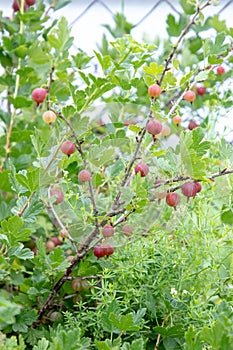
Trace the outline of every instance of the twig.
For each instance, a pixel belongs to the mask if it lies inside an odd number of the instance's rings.
[[[51,185],[48,189],[48,194],[49,210],[50,208],[58,224],[61,228],[63,230],[67,233],[67,236],[73,246],[76,253],[78,252],[75,242],[73,238],[69,233],[67,229],[62,222],[56,212],[53,206],[51,199]]]
[[[32,192],[24,205],[22,209],[18,212],[18,216],[21,217],[22,217],[23,214],[29,205],[32,198],[35,193],[36,192]]]
[[[121,183],[121,187],[125,187],[126,184],[128,179],[130,176],[132,168],[135,162],[138,158],[138,154],[143,140],[146,133],[146,127],[144,127],[141,131],[140,137],[137,142],[137,145],[135,149],[131,160],[129,164],[126,169],[124,177]],[[112,208],[115,210],[118,208],[120,198],[122,193],[121,194],[121,189],[120,189],[117,194],[114,201]],[[146,124],[147,124],[152,117],[152,111],[150,110],[149,116],[148,116]]]
[[[95,225],[97,229],[99,227],[98,218],[98,212],[96,203],[93,189],[92,180],[91,178],[88,183],[89,183],[89,186],[90,198],[92,202],[93,208],[93,213],[95,220]]]
[[[165,74],[168,69],[168,67],[180,43],[184,37],[187,33],[190,28],[195,22],[196,17],[198,16],[203,9],[211,4],[211,1],[209,0],[201,7],[198,6],[196,11],[194,15],[190,21],[187,25],[183,30],[176,43],[177,44],[174,44],[172,49],[170,53],[165,61],[165,66],[160,79],[159,81],[159,85],[161,85],[164,78]]]
[[[45,13],[44,17],[47,17],[50,10],[51,9],[53,9],[55,7],[56,3],[57,0],[53,0],[52,4],[51,4]]]
[[[83,152],[81,143],[78,138],[74,129],[71,123],[65,118],[61,112],[57,112],[53,109],[51,107],[51,111],[52,111],[58,115],[58,117],[62,119],[67,125],[72,132],[72,137],[75,139],[76,143],[76,147],[82,158],[85,166],[86,166],[86,161],[85,161]]]
[[[169,179],[155,185],[154,187],[155,189],[161,186],[168,185],[169,185],[175,182],[180,182],[188,180],[190,180],[194,181],[194,180],[193,178],[189,176],[179,176],[172,179]],[[227,170],[228,169],[223,169],[223,170],[213,174],[207,178],[211,181],[214,181],[215,178],[226,175],[231,174],[233,174],[233,169]],[[170,188],[166,191],[168,192],[174,192],[182,187],[182,184],[172,188]],[[196,181],[201,182],[205,180],[203,180],[195,180]],[[154,200],[153,197],[149,200]]]
[[[10,153],[10,140],[13,128],[16,111],[16,109],[13,105],[12,113],[11,114],[10,123],[6,138],[6,147],[5,145],[6,151],[6,156],[3,160],[3,164],[1,168],[2,171],[4,164],[6,161]],[[14,89],[13,99],[17,99],[16,98],[18,95],[19,88],[20,82],[20,75],[18,74],[16,74],[15,91]],[[22,20],[20,20],[20,25],[19,34],[22,35],[23,35],[23,29],[24,29]],[[24,11],[24,0],[22,0],[20,4],[20,11],[23,15]],[[20,57],[18,60],[17,71],[21,68],[21,63],[22,61]],[[8,109],[10,108],[9,103],[8,101]]]
[[[159,348],[159,344],[161,336],[161,334],[158,334],[157,340],[155,346],[154,350],[158,350]],[[161,327],[162,326],[163,328],[167,320],[167,314],[165,314]]]

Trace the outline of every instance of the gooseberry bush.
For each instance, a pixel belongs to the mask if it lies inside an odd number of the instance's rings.
[[[133,37],[133,26],[122,13],[114,14],[114,26],[105,25],[113,39],[108,40],[105,34],[92,56],[73,46],[73,39],[67,18],[53,19],[53,11],[69,5],[70,1],[12,1],[12,17],[8,18],[0,11],[1,44],[0,55],[1,66],[0,87],[1,100],[0,119],[0,250],[0,348],[9,350],[18,349],[48,350],[58,349],[141,350],[146,349],[233,350],[233,300],[232,261],[233,253],[232,236],[233,214],[232,207],[233,159],[230,118],[232,111],[233,31],[216,13],[210,18],[208,9],[216,10],[217,1],[180,1],[182,13],[176,17],[169,13],[166,23],[168,36],[166,40],[156,37],[154,32],[149,33],[153,39],[138,42]],[[230,121],[223,127],[227,114]]]

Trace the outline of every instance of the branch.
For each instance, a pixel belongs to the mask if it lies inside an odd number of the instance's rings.
[[[78,138],[74,129],[71,123],[65,118],[61,112],[57,112],[53,109],[50,110],[52,111],[58,115],[58,117],[62,119],[67,125],[71,131],[72,133],[72,137],[75,139],[76,143],[76,147],[82,158],[85,166],[86,166],[86,162],[84,158],[83,150],[82,149],[82,145]]]
[[[138,154],[143,140],[146,133],[146,127],[144,127],[141,131],[140,137],[137,142],[137,146],[136,147],[131,160],[125,171],[125,174],[120,186],[124,188],[127,183],[127,181],[130,176],[132,168],[135,162],[138,158]],[[121,195],[121,190],[119,190],[115,198],[112,208],[115,210],[118,208],[119,202]],[[152,110],[150,110],[149,116],[148,116],[146,124],[147,126],[147,124],[152,117]],[[153,103],[153,102],[154,101],[150,102]]]
[[[195,13],[190,21],[181,33],[181,34],[176,43],[176,44],[173,45],[173,48],[168,56],[165,61],[166,62],[165,65],[163,72],[159,81],[159,85],[161,85],[164,78],[165,74],[168,69],[168,67],[180,43],[189,30],[190,28],[195,22],[196,17],[198,16],[203,9],[211,4],[211,1],[209,0],[201,7],[197,7],[197,9]]]
[[[158,334],[157,340],[155,346],[154,350],[158,350],[159,348],[159,344],[161,336],[161,334]],[[167,320],[167,316],[165,313],[164,319],[163,319],[161,327],[165,327],[164,326]]]
[[[6,143],[5,147],[6,151],[6,155],[4,159],[3,160],[3,164],[1,167],[1,171],[3,170],[4,164],[6,161],[10,153],[10,141],[14,123],[16,111],[16,109],[13,105],[13,107],[11,115],[9,128],[6,137]],[[15,91],[14,89],[13,99],[17,99],[16,98],[18,95],[20,83],[20,75],[16,74]],[[20,20],[20,25],[19,34],[23,35],[23,29],[24,29],[22,20]],[[24,0],[22,0],[20,4],[20,11],[23,15],[24,11]],[[21,69],[21,66],[22,60],[20,57],[18,60],[18,64],[16,69],[17,71]],[[10,109],[9,100],[8,101],[8,109]]]
[[[169,179],[155,185],[154,187],[155,189],[162,186],[167,185],[169,185],[175,182],[180,182],[188,180],[190,180],[194,181],[194,180],[193,178],[189,176],[179,176],[172,179]],[[223,170],[213,174],[207,178],[211,181],[214,181],[215,178],[226,175],[231,174],[233,174],[233,169],[228,170],[225,168]],[[174,192],[182,187],[182,184],[175,187],[169,189],[167,192]],[[196,181],[201,182],[205,180],[203,180],[195,180]],[[153,200],[152,197],[151,200]]]
[[[67,237],[70,241],[73,246],[76,253],[78,252],[75,242],[73,238],[69,233],[67,229],[63,224],[56,212],[51,201],[51,185],[48,189],[48,194],[49,210],[50,208],[57,222],[61,229],[65,231],[67,233]]]

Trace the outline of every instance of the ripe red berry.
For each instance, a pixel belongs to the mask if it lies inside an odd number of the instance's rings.
[[[181,188],[182,194],[187,197],[189,198],[190,197],[195,197],[195,196],[197,192],[197,188],[194,182],[189,182],[189,181],[185,183],[184,183]]]
[[[29,6],[33,6],[36,2],[36,0],[25,0],[27,5]]]
[[[58,246],[62,244],[62,243],[57,236],[53,236],[55,237],[51,237],[51,240],[54,242],[55,246]]]
[[[217,67],[217,71],[216,69],[218,75],[223,75],[225,72],[225,68],[222,66]]]
[[[175,208],[176,210],[176,207],[179,203],[180,202],[180,198],[179,194],[178,194],[174,192],[170,193],[167,193],[166,198],[166,203],[170,206]]]
[[[125,225],[122,227],[122,231],[124,235],[128,237],[132,235],[133,233],[133,229],[131,225]]]
[[[70,155],[74,153],[76,149],[75,144],[71,141],[64,141],[61,146],[61,151],[65,154],[69,156]]]
[[[177,115],[177,117],[176,115],[173,119],[174,124],[176,124],[178,126],[181,122],[182,121],[181,117]]]
[[[52,240],[48,240],[46,243],[46,249],[50,251],[54,250],[55,246],[55,244]]]
[[[202,186],[200,182],[194,182],[194,183],[196,187],[196,192],[198,193],[202,190]]]
[[[89,181],[91,178],[91,173],[87,170],[83,170],[79,172],[78,177],[80,181],[85,182]]]
[[[56,198],[55,202],[54,203],[54,204],[58,204],[62,202],[63,202],[64,198],[64,194],[61,190],[57,189],[52,189],[54,190],[51,190],[50,194],[51,196],[55,196]]]
[[[98,259],[103,257],[105,256],[105,252],[103,248],[103,246],[95,246],[94,249],[94,254]]]
[[[14,0],[13,5],[12,3],[12,7],[14,11],[15,12],[21,11],[20,10],[20,5],[21,1],[19,0]],[[24,11],[26,11],[27,7],[28,7],[26,2],[25,4],[24,2]]]
[[[162,130],[162,124],[159,122],[155,120],[151,120],[147,123],[146,128],[147,132],[153,135],[158,135]]]
[[[114,253],[114,247],[112,245],[106,244],[102,246],[105,254],[107,258]]]
[[[201,96],[205,95],[206,93],[206,88],[202,86],[201,87],[197,87],[197,89],[196,90],[198,95]]]
[[[189,102],[193,102],[195,100],[196,96],[194,92],[190,90],[186,91],[184,95],[184,99]]]
[[[110,237],[114,235],[114,227],[110,225],[106,225],[102,227],[102,233],[104,237]]]
[[[136,175],[138,173],[140,173],[141,177],[145,177],[148,173],[149,172],[149,168],[147,164],[142,163],[138,163],[135,167],[135,171]]]
[[[32,94],[32,98],[35,102],[39,103],[43,103],[46,97],[47,93],[47,91],[45,89],[41,88],[37,88],[33,90]]]
[[[198,127],[200,125],[198,124],[193,120],[192,119],[189,123],[188,128],[190,130],[192,130]]]
[[[160,95],[162,91],[159,85],[157,84],[151,84],[153,85],[149,86],[148,90],[148,94],[152,97],[155,98],[159,96],[160,96]]]

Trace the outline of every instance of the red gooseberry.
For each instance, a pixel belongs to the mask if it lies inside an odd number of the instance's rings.
[[[167,193],[166,198],[166,203],[170,206],[175,208],[176,210],[176,207],[179,203],[180,202],[180,198],[179,194],[178,194],[174,192],[170,192],[172,193]]]
[[[193,102],[195,100],[196,96],[194,92],[190,90],[186,91],[184,95],[184,99],[189,102]]]
[[[197,87],[196,91],[199,96],[202,96],[206,94],[206,88],[202,86],[198,87]]]
[[[29,6],[33,6],[36,2],[36,0],[25,0],[27,5]]]
[[[223,75],[225,72],[225,68],[222,66],[218,66],[216,72],[217,70],[217,74],[219,75]]]
[[[51,189],[50,195],[56,197],[56,199],[54,203],[57,204],[61,203],[62,201],[63,203],[64,198],[64,194],[61,190],[57,189],[53,189],[52,191]]]
[[[71,141],[64,141],[61,146],[61,151],[65,154],[69,156],[70,155],[74,153],[76,149],[75,144]]]
[[[150,85],[148,89],[148,93],[151,97],[155,98],[159,96],[160,96],[161,92],[162,92],[161,87],[157,84],[154,84]]]
[[[195,197],[197,192],[197,188],[194,182],[187,181],[189,182],[184,183],[181,187],[182,194],[187,197],[188,197],[188,199],[191,197]]]
[[[39,103],[43,103],[45,99],[47,94],[47,90],[46,90],[42,88],[37,88],[32,91],[32,99],[39,104]]]
[[[151,120],[147,123],[146,128],[147,132],[153,135],[158,135],[162,130],[162,125],[159,121],[153,120]]]
[[[177,115],[178,116],[173,117],[173,121],[175,125],[176,123],[177,127],[181,122],[182,121],[181,117]]]
[[[104,237],[110,237],[114,235],[114,227],[110,225],[106,225],[102,227],[102,233]]]
[[[149,168],[147,164],[142,163],[138,163],[135,167],[135,173],[138,174],[139,172],[141,177],[145,177],[148,173],[149,172]]]
[[[83,182],[86,182],[90,180],[91,178],[91,173],[87,170],[83,169],[85,170],[81,170],[78,175],[79,180]]]
[[[196,192],[198,193],[202,190],[202,186],[200,182],[194,182],[194,183],[196,187]]]
[[[191,120],[188,125],[188,129],[191,130],[192,130],[198,127],[200,125],[198,124],[193,120]]]

